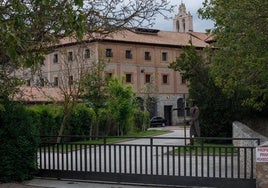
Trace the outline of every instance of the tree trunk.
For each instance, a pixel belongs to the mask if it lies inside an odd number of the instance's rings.
[[[57,143],[58,145],[61,141],[62,137],[65,127],[67,120],[68,115],[66,114],[65,114],[62,121],[58,135],[57,140],[56,144]]]

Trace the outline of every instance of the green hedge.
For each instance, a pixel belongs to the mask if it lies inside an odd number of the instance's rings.
[[[6,103],[2,104],[3,110],[0,111],[0,182],[21,181],[31,178],[36,171],[37,168],[36,163],[36,155],[38,144],[38,130],[35,121],[31,116],[32,114],[24,107],[20,105],[9,102],[4,102]]]
[[[62,115],[62,108],[58,106],[50,105],[36,105],[34,106],[28,107],[28,108],[32,115],[36,123],[36,125],[39,131],[40,135],[48,135],[52,136],[53,135],[57,135],[61,123]]]
[[[90,135],[91,128],[92,124],[95,120],[95,115],[94,111],[90,108],[83,104],[78,104],[74,109],[71,114],[68,120],[67,127],[67,132],[72,135]]]

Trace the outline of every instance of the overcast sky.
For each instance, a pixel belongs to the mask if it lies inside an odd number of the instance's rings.
[[[193,17],[193,26],[194,31],[201,32],[205,32],[206,29],[211,29],[213,26],[213,22],[210,20],[201,20],[201,18],[198,18],[197,10],[202,7],[202,4],[204,0],[170,0],[171,4],[176,6],[173,13],[167,16],[170,17],[174,17],[178,14],[178,10],[179,6],[181,3],[182,1],[186,6],[186,11],[191,13]],[[161,16],[156,19],[155,24],[153,28],[168,31],[172,31],[173,29],[173,21],[172,19],[166,20]]]

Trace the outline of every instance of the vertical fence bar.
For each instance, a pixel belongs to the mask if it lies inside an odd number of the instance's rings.
[[[166,146],[167,150],[166,153],[167,151],[167,168],[166,166],[167,172],[168,177],[170,174],[170,156],[169,152],[170,152],[169,150],[169,146]]]
[[[103,171],[102,170],[102,145],[98,145],[99,158],[98,156],[99,166],[98,164],[99,168],[99,172]]]
[[[113,145],[114,149],[114,173],[118,172],[117,171],[117,165],[116,167],[117,164],[117,160],[116,162],[117,159],[116,154],[117,148],[116,150],[116,145]]]
[[[74,147],[75,151],[75,165],[74,163],[75,167],[75,170],[78,171],[78,159],[77,161],[78,157],[78,152],[77,154],[78,151],[77,144],[74,145],[75,149]]]
[[[52,145],[48,144],[48,169],[51,170],[51,146]]]
[[[225,178],[229,177],[228,176],[228,162],[227,151],[227,147],[225,147]]]
[[[79,144],[80,156],[80,171],[82,171],[83,167],[83,154],[82,156],[83,150],[83,145],[81,144]]]
[[[186,157],[186,144],[183,148],[184,152],[184,162],[183,160],[184,164],[184,176],[188,175],[187,174],[187,172],[186,168],[187,170],[186,166],[187,162]]]
[[[42,149],[43,147],[40,143],[39,147],[39,169],[42,169],[43,168],[43,164],[42,166],[43,161],[41,160],[43,160],[42,155]],[[38,159],[38,158],[36,159],[37,161]]]
[[[244,151],[244,177],[246,180],[247,176],[247,149],[245,146]]]
[[[196,145],[195,150],[195,175],[197,178],[198,174],[198,148]]]
[[[129,173],[132,174],[132,156],[131,158],[132,154],[132,148],[130,144],[129,149]]]
[[[194,146],[190,146],[190,150],[189,148],[190,152],[189,161],[190,161],[190,165],[189,170],[190,168],[190,177],[192,177],[192,147]]]
[[[127,173],[127,147],[128,146],[124,145],[124,173]]]
[[[61,169],[63,172],[65,164],[64,159],[64,145],[65,144],[61,143],[61,154],[62,160],[61,165]]]
[[[234,178],[234,147],[232,147],[231,150],[231,178]]]
[[[107,146],[106,148],[107,140],[107,139],[108,138],[104,137],[104,147],[103,145],[104,151],[104,171],[106,174],[107,170],[107,156],[106,158],[107,152]]]
[[[153,139],[151,136],[150,141],[150,165],[151,167],[150,166],[151,170],[151,175],[153,175]]]
[[[137,147],[138,146],[134,145],[134,170],[135,168],[134,173],[137,174]]]
[[[240,147],[237,147],[238,151],[237,158],[237,178],[240,178],[240,154],[241,150],[240,152]]]
[[[143,160],[142,153],[143,146],[140,146],[140,174],[143,174],[143,170],[142,172],[143,166],[143,161],[142,158]]]
[[[55,162],[56,164],[55,159],[55,145],[52,145],[52,156],[53,164],[52,162],[53,168],[51,169],[55,170],[55,165],[56,167]]]
[[[253,155],[254,149],[255,148],[251,147],[251,156],[250,163],[251,161],[251,166],[250,179],[253,179],[254,177],[254,160]]]
[[[121,175],[122,161],[122,155],[121,157],[122,153],[121,151],[122,149],[121,150],[122,145],[119,145],[119,172]]]
[[[164,146],[161,146],[161,175],[164,175]]]
[[[172,175],[175,176],[175,146],[172,146],[172,163],[173,171]]]
[[[210,177],[210,148],[208,145],[207,150],[207,177]]]
[[[111,163],[112,165],[112,161],[111,157],[112,159],[111,154],[112,156],[111,151],[111,146],[109,143],[109,164],[108,162],[109,166],[109,173],[113,172],[112,171],[112,166]]]
[[[92,145],[94,146],[94,172],[97,172],[97,149],[96,144]]]
[[[221,147],[217,148],[219,149],[219,176],[221,179],[222,175],[222,166],[221,153]]]
[[[70,162],[71,167],[71,171],[73,171],[73,144],[70,144],[70,151],[71,157],[70,155],[70,160],[71,164]],[[75,152],[76,152],[76,151],[75,150]],[[77,172],[77,169],[76,170]]]
[[[44,146],[43,150],[44,156],[44,169],[47,169],[47,159],[46,155],[47,155],[46,149],[47,145],[45,143]]]
[[[216,158],[215,153],[215,147],[213,147],[213,176],[215,179],[216,175],[216,166],[215,168],[216,164],[216,161],[215,156]]]
[[[148,175],[148,152],[147,154],[148,150],[148,146],[146,144],[145,149],[145,174]]]
[[[59,144],[56,144],[57,154],[57,170],[60,170],[60,163],[59,165],[60,161],[59,150]]]
[[[65,166],[66,164],[65,168],[67,168],[64,170],[68,170],[68,166],[69,168],[68,163],[68,144],[65,144],[65,154],[64,152],[65,156]]]
[[[181,176],[181,168],[182,170],[181,165],[181,148],[182,147],[178,146],[178,176]]]
[[[87,160],[88,162],[87,149],[88,149],[86,144],[84,144],[84,161],[85,167],[84,168],[84,172],[87,172]]]
[[[203,142],[204,142],[202,139],[201,143],[202,141],[201,146],[201,177],[204,177],[204,147]],[[198,170],[197,171],[198,173]]]
[[[89,145],[89,171],[92,172],[92,145]]]

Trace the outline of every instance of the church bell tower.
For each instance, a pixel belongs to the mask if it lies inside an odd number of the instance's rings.
[[[193,19],[191,14],[190,13],[189,11],[187,14],[186,9],[186,7],[184,3],[180,3],[182,4],[179,7],[179,11],[178,13],[173,20],[173,31],[176,32],[188,32],[193,31]]]

